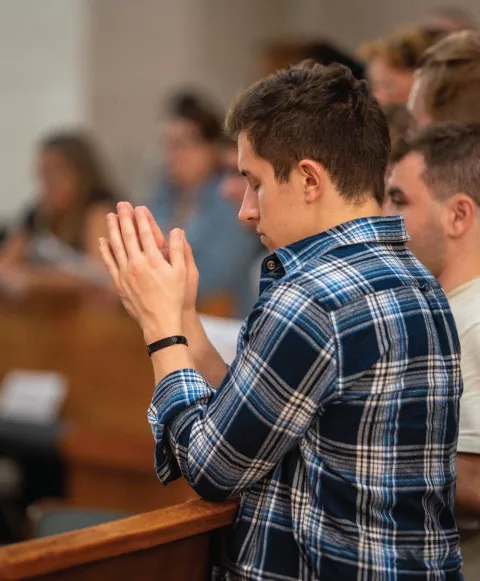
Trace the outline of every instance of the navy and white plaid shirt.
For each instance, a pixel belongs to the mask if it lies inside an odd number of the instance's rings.
[[[192,368],[170,374],[157,386],[148,415],[156,441],[156,471],[163,484],[183,475],[200,496],[216,501],[241,493],[239,513],[229,539],[220,578],[250,580],[393,581],[462,580],[458,536],[453,513],[455,490],[455,463],[459,401],[462,390],[458,338],[447,300],[438,283],[404,247],[408,237],[401,217],[358,219],[276,251],[264,264],[260,298],[240,334],[238,354],[218,391]]]

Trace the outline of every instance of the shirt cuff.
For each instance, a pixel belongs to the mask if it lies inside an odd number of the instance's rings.
[[[464,434],[460,431],[458,438],[457,448],[457,452],[461,453],[465,453],[480,454],[480,438],[478,434]]]
[[[201,413],[203,406],[207,404],[215,392],[205,379],[195,369],[183,369],[172,373],[165,377],[156,387],[148,413],[148,420],[151,425],[155,441],[155,466],[158,478],[165,485],[184,474],[185,476],[187,451],[186,447],[181,445],[180,441],[182,433]],[[175,430],[167,429],[175,419]],[[188,409],[188,413],[182,413]]]

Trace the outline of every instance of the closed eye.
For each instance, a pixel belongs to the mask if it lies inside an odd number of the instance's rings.
[[[391,203],[399,207],[404,206],[406,205],[408,201],[406,197],[404,192],[401,189],[397,188],[390,188],[387,193],[387,194],[390,199]]]

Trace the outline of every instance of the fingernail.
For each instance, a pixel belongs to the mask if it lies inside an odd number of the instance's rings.
[[[176,229],[173,231],[174,239],[179,241],[182,239],[183,235],[183,234],[182,230],[178,229]]]

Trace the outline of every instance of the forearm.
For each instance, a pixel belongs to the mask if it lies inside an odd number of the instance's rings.
[[[480,455],[476,454],[457,453],[457,475],[456,498],[456,503],[459,509],[480,515]]]
[[[10,236],[2,245],[0,253],[0,271],[8,269],[21,263],[24,259],[28,240],[27,236],[23,230],[19,230]]]
[[[195,364],[195,368],[207,381],[212,387],[219,387],[226,375],[228,369],[226,364],[223,359],[208,338],[198,314],[193,308],[192,310],[183,313],[183,320],[184,332],[189,342],[189,348]]]

